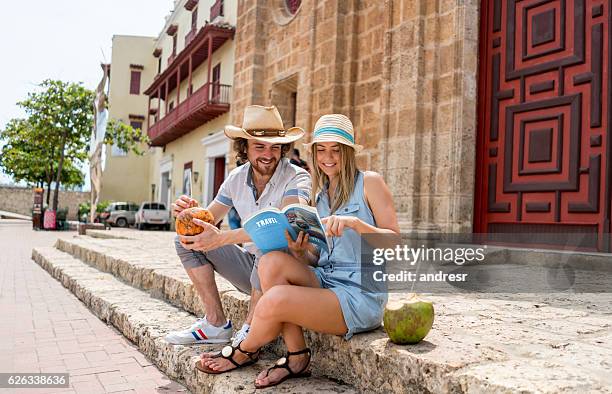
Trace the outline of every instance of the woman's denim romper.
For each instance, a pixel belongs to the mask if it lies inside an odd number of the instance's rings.
[[[322,251],[318,262],[318,267],[313,268],[322,288],[330,289],[335,293],[339,300],[346,325],[348,329],[344,339],[350,339],[353,334],[374,329],[380,326],[382,320],[383,310],[388,298],[386,292],[376,293],[366,291],[361,289],[361,236],[353,230],[345,228],[342,237],[332,237],[332,246],[329,256],[326,251]],[[355,183],[355,188],[348,202],[338,209],[334,214],[338,216],[354,216],[371,225],[376,226],[372,212],[365,201],[364,190],[364,174],[359,171]],[[331,216],[328,193],[326,188],[317,195],[317,210],[321,217]]]

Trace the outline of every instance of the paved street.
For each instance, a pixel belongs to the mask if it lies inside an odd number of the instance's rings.
[[[75,232],[32,232],[30,222],[15,220],[0,220],[0,317],[0,372],[34,373],[39,372],[68,372],[70,376],[70,389],[24,389],[16,390],[0,389],[0,392],[24,392],[43,393],[48,392],[99,393],[117,392],[126,393],[184,392],[185,388],[170,380],[153,365],[127,340],[113,328],[103,323],[95,316],[73,295],[31,260],[31,249],[36,246],[52,246],[58,237],[72,237]]]

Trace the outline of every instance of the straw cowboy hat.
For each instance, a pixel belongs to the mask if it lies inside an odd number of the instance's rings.
[[[352,147],[357,152],[361,151],[363,147],[361,145],[355,144],[354,132],[353,125],[349,118],[341,114],[330,114],[321,116],[315,125],[312,142],[303,145],[308,148],[313,144],[319,142],[337,142]]]
[[[285,130],[280,114],[275,106],[270,106],[250,105],[245,108],[243,118],[242,127],[238,127],[230,125],[225,126],[225,134],[228,138],[233,139],[242,138],[256,140],[263,142],[277,144],[286,144],[291,143],[303,137],[304,133],[304,129],[297,127],[292,127]]]

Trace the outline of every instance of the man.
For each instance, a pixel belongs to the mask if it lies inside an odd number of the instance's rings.
[[[213,215],[217,223],[234,207],[241,218],[247,218],[261,209],[272,207],[282,208],[287,205],[295,203],[307,204],[310,197],[311,185],[310,175],[302,169],[291,164],[284,156],[289,150],[292,143],[304,136],[302,128],[295,127],[285,130],[277,108],[252,105],[245,109],[242,127],[225,126],[225,135],[234,141],[234,148],[239,158],[248,162],[233,170],[221,186],[217,195],[207,208]],[[195,221],[205,229],[201,234],[194,236],[177,236],[175,242],[176,250],[204,305],[207,315],[185,330],[170,332],[166,337],[167,342],[175,344],[210,343],[228,342],[232,334],[232,323],[226,319],[214,278],[214,271],[224,277],[240,291],[251,295],[251,303],[245,324],[234,338],[233,345],[237,346],[240,341],[246,337],[253,314],[254,306],[261,295],[261,288],[257,274],[257,261],[261,254],[243,228],[222,232],[214,226],[200,221]],[[173,214],[177,214],[185,208],[197,205],[196,201],[186,196],[182,196],[173,203]],[[244,250],[236,244],[245,244]]]

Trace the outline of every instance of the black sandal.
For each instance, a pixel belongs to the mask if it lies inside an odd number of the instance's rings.
[[[270,372],[274,369],[283,368],[287,370],[289,374],[285,376],[278,381],[267,385],[259,385],[255,383],[255,389],[261,389],[278,385],[285,381],[289,379],[296,378],[305,378],[311,376],[311,371],[307,369],[309,369],[311,362],[312,356],[312,352],[310,348],[306,348],[296,352],[287,352],[287,355],[278,360],[275,365],[267,369],[265,377],[268,377]],[[304,354],[308,353],[309,357],[308,361],[305,367],[298,372],[293,372],[289,366],[289,356]]]
[[[199,371],[209,374],[219,374],[227,372],[240,368],[249,366],[255,364],[259,359],[259,355],[260,349],[253,352],[249,352],[241,349],[241,343],[236,347],[230,346],[226,346],[218,353],[210,358],[223,358],[229,360],[235,367],[228,370],[223,371],[213,370],[202,364],[202,360],[198,361],[195,366]],[[235,354],[237,350],[249,357],[249,361],[244,362],[243,364],[239,364],[233,359],[233,355]]]

